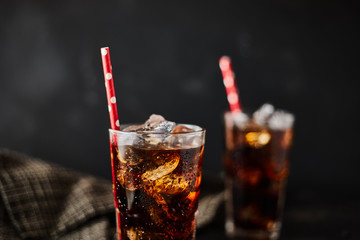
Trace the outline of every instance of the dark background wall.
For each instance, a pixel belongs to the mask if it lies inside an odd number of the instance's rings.
[[[199,124],[207,129],[206,150],[204,170],[217,176],[222,171],[221,158],[222,141],[221,114],[228,107],[218,64],[219,56],[226,54],[232,57],[242,100],[246,109],[255,109],[265,102],[269,102],[280,108],[287,109],[296,115],[295,135],[289,188],[308,187],[358,186],[360,178],[357,173],[359,166],[359,97],[358,90],[359,70],[359,30],[356,20],[358,14],[356,8],[345,1],[283,1],[279,0],[223,1],[107,0],[101,1],[27,1],[15,0],[0,2],[0,146],[29,154],[83,172],[105,178],[110,180],[110,163],[107,131],[109,122],[99,47],[110,46],[119,113],[121,122],[142,122],[152,113],[162,114],[170,120]]]

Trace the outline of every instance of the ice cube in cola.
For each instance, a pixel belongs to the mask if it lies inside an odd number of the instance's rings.
[[[228,234],[233,237],[245,237],[253,239],[277,239],[280,230],[282,210],[284,203],[285,188],[289,171],[289,161],[288,156],[292,135],[292,126],[294,119],[293,115],[282,111],[275,111],[273,106],[266,104],[253,114],[251,118],[244,117],[242,113],[236,115],[229,112],[225,114],[225,127],[224,131],[225,139],[225,143],[223,159],[224,166],[226,173],[226,230]]]
[[[144,124],[129,126],[118,132],[110,130],[110,137],[114,188],[115,206],[118,212],[117,216],[119,239],[124,240],[135,240],[140,239],[163,240],[170,239],[174,240],[195,239],[196,221],[196,214],[199,197],[204,144],[204,131],[199,127],[192,125],[176,125],[175,123],[166,121],[162,116],[153,115]],[[118,138],[117,134],[129,135],[129,137]],[[199,141],[188,141],[189,137]],[[133,139],[133,144],[129,144],[129,139]],[[175,139],[178,144],[172,144]]]

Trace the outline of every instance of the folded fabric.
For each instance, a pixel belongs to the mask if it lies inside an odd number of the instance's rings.
[[[106,181],[74,172],[22,154],[6,150],[0,150],[0,192],[2,201],[0,225],[0,239],[113,239],[115,234],[114,211],[111,185]]]
[[[3,149],[0,154],[0,239],[44,239],[48,240],[55,239],[65,240],[76,239],[116,239],[115,215],[112,192],[112,184],[107,181],[75,172],[53,164],[12,151]],[[210,192],[205,190],[201,195],[199,206],[198,228],[206,227],[215,217],[216,211],[222,202],[223,194],[220,188],[214,189]]]

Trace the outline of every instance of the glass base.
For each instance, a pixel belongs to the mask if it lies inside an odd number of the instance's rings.
[[[227,236],[234,239],[251,240],[275,240],[279,239],[281,223],[277,223],[275,228],[271,230],[257,230],[249,229],[237,228],[232,221],[227,221],[225,227]]]

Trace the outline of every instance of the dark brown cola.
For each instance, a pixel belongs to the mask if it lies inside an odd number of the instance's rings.
[[[227,210],[226,229],[228,234],[233,237],[237,237],[241,236],[250,239],[277,239],[281,224],[281,220],[287,179],[289,172],[289,148],[291,144],[292,134],[292,129],[273,129],[257,124],[250,119],[239,126],[233,122],[230,124],[225,124],[225,143],[223,159],[224,166],[226,173],[226,212]]]
[[[159,145],[156,147],[138,147],[126,145],[119,145],[112,141],[111,148],[111,152],[113,172],[115,204],[117,211],[119,240],[138,240],[143,239],[150,240],[179,240],[194,239],[196,229],[195,220],[199,197],[204,146],[192,148],[191,147],[171,148]]]

